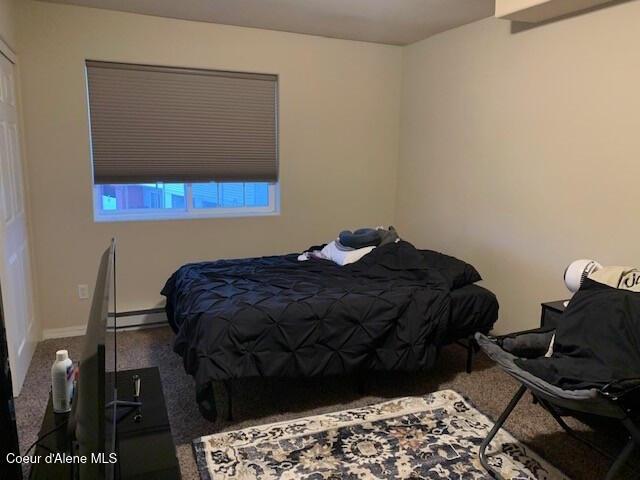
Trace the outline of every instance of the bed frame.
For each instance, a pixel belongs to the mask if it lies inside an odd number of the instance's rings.
[[[465,349],[467,353],[466,358],[465,369],[466,373],[471,374],[473,369],[473,363],[474,355],[479,352],[480,348],[474,337],[475,334],[472,334],[467,337],[455,340],[449,344],[455,344]],[[233,421],[233,391],[232,380],[227,380],[217,383],[222,386],[223,394],[226,399],[226,411],[224,415],[227,421]],[[358,376],[357,388],[360,393],[366,393],[366,382],[362,376]],[[216,403],[214,398],[214,403]]]
[[[479,346],[474,338],[475,332],[466,338],[459,339],[452,342],[462,347],[467,350],[466,367],[466,373],[472,373],[474,356],[479,350]]]

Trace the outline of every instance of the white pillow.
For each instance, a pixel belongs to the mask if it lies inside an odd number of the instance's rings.
[[[375,249],[375,246],[366,247],[359,249],[347,251],[340,250],[336,246],[335,241],[332,241],[323,248],[321,252],[325,257],[339,265],[343,266],[357,261]]]

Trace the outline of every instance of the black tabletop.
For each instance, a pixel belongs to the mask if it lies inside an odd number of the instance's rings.
[[[115,475],[117,479],[134,479],[139,480],[150,479],[159,480],[180,479],[180,472],[165,403],[159,371],[157,367],[141,369],[120,371],[117,379],[119,400],[133,401],[133,375],[139,375],[141,382],[140,400],[144,403],[139,410],[141,417],[136,421],[137,408],[130,409],[119,407],[117,435],[117,452],[118,458]],[[55,414],[52,410],[51,395],[49,400],[40,432],[40,436],[59,425],[60,429],[44,438],[36,449],[35,454],[43,457],[52,452],[71,452],[71,445],[67,444],[69,437],[66,426],[69,414]],[[61,463],[42,463],[32,466],[30,478],[37,479],[69,479],[73,477],[72,465]],[[109,409],[107,415],[113,415]]]

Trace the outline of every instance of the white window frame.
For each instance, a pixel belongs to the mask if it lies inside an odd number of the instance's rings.
[[[238,207],[216,208],[193,208],[192,183],[185,183],[185,209],[138,209],[105,211],[101,209],[102,200],[99,185],[93,185],[93,200],[94,219],[95,223],[110,222],[178,220],[189,219],[222,218],[266,216],[280,215],[279,183],[270,183],[268,189],[269,205],[265,207]]]

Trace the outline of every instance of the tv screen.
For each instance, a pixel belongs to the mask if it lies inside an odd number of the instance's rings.
[[[115,243],[112,239],[111,245],[102,254],[96,279],[86,333],[84,339],[84,346],[80,360],[77,387],[70,419],[70,427],[75,440],[73,453],[87,457],[87,462],[78,465],[78,476],[79,480],[113,478],[113,468],[108,462],[110,453],[115,449],[115,435],[113,417],[106,409],[107,401],[111,400],[114,394],[114,375],[106,375],[107,328],[110,307],[113,301]]]

